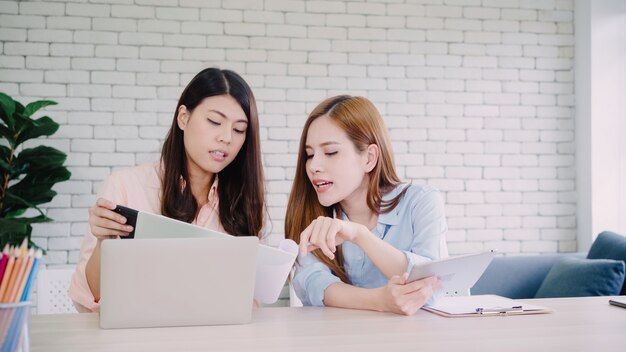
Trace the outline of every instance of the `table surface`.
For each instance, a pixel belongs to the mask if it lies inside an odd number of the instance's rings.
[[[331,308],[259,308],[254,311],[252,323],[242,325],[103,330],[98,327],[98,314],[35,315],[31,319],[31,351],[201,351],[345,351],[376,351],[380,352],[410,350],[417,351],[596,351],[626,351],[626,309],[609,305],[609,297],[586,297],[553,299],[519,300],[528,303],[552,308],[554,313],[533,315],[446,318],[421,310],[415,316],[403,316],[387,313]]]

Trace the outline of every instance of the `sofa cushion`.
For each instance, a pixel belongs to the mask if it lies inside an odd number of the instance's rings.
[[[600,296],[609,296],[618,295],[624,282],[625,270],[625,265],[622,261],[607,259],[586,259],[572,258],[568,257],[562,259],[554,264],[543,281],[534,298],[569,297]]]
[[[585,253],[570,253],[566,254],[519,256],[502,256],[494,258],[484,273],[471,290],[471,295],[488,294],[494,294],[514,299],[519,299],[534,298],[537,291],[553,264],[566,256],[575,255],[584,258]]]
[[[606,231],[599,234],[589,250],[587,257],[589,259],[605,259],[622,260],[626,265],[626,237],[609,231]],[[621,286],[620,295],[626,295],[626,283]]]

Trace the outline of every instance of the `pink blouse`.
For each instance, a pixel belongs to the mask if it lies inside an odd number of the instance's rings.
[[[161,191],[159,163],[151,163],[113,172],[102,185],[97,197],[107,199],[117,204],[125,206],[141,211],[157,214],[161,214]],[[70,284],[69,294],[79,312],[99,312],[99,303],[95,301],[94,297],[88,284],[85,271],[87,263],[92,254],[97,243],[97,239],[88,229],[83,241],[77,265]],[[219,198],[217,192],[218,180],[217,176],[208,194],[208,202],[200,209],[197,218],[191,223],[221,232],[225,232],[219,220],[218,211]]]

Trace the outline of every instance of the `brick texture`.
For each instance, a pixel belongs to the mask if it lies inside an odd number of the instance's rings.
[[[482,2],[408,1],[227,1],[124,2],[100,0],[96,3],[69,1],[2,1],[0,8],[0,89],[25,103],[43,97],[60,102],[47,113],[62,124],[58,133],[46,142],[65,150],[74,179],[57,187],[59,196],[44,208],[56,222],[34,226],[36,241],[48,249],[47,263],[56,267],[74,263],[86,225],[87,211],[103,178],[114,169],[156,159],[178,96],[192,75],[208,65],[237,70],[251,84],[259,103],[264,164],[268,183],[268,209],[272,219],[272,245],[282,238],[285,209],[294,171],[295,153],[304,118],[315,105],[329,95],[344,93],[368,96],[383,114],[393,140],[399,174],[407,181],[437,186],[444,196],[450,228],[448,239],[451,255],[496,248],[505,253],[531,253],[575,250],[576,217],[574,159],[573,82],[573,0],[533,2],[542,6],[525,6],[526,1]]]

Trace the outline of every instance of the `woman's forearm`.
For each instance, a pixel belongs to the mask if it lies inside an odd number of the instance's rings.
[[[87,262],[85,271],[87,282],[89,286],[94,297],[95,302],[98,302],[100,299],[100,261],[101,245],[101,241],[99,238],[90,258]]]
[[[329,285],[324,292],[324,305],[332,307],[367,310],[380,311],[386,311],[381,298],[381,288],[368,289],[366,288],[361,288],[346,284],[342,282],[339,282]]]
[[[376,266],[388,279],[395,275],[401,275],[407,270],[408,261],[404,252],[394,247],[390,244],[377,237],[364,226],[354,242],[354,243],[362,249],[369,258]]]

